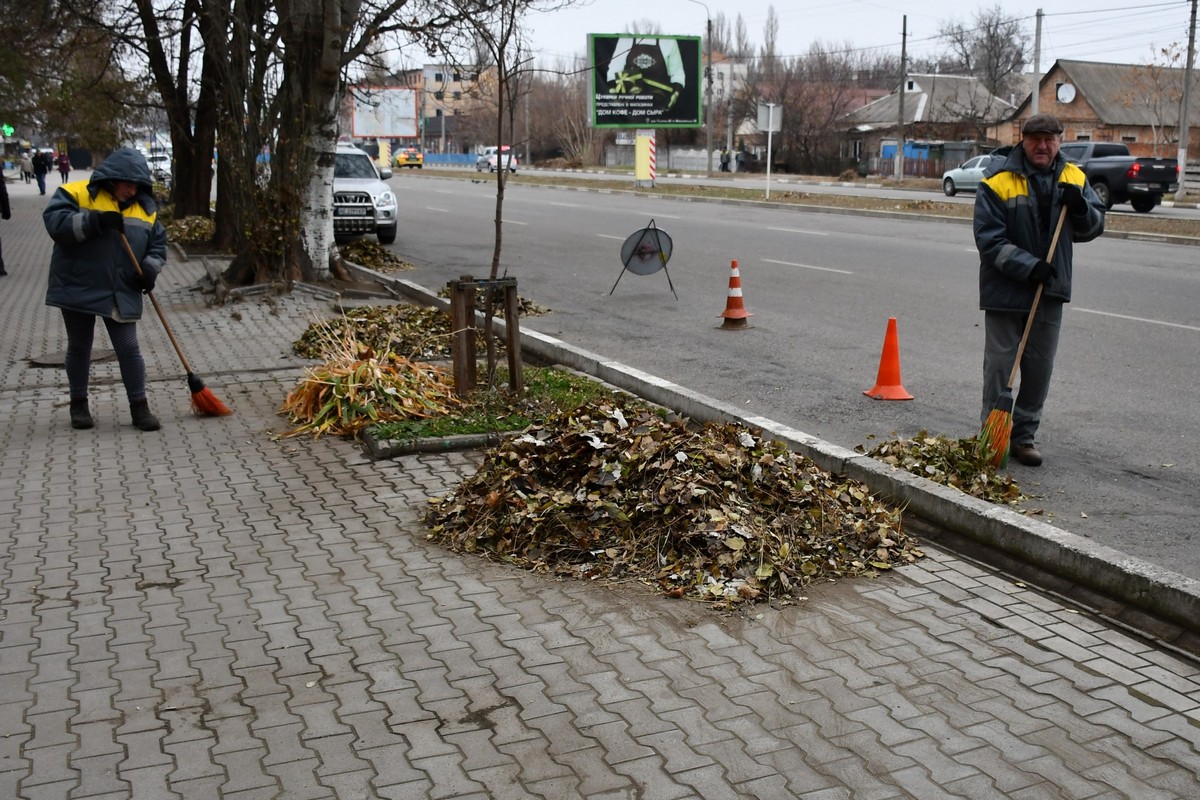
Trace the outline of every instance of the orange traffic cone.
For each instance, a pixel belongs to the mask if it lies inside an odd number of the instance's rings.
[[[718,315],[725,319],[719,328],[727,330],[743,330],[750,327],[747,320],[752,314],[745,309],[743,301],[738,261],[734,260],[731,263],[731,276],[729,282],[728,298],[724,312]]]
[[[906,391],[901,382],[901,376],[896,318],[892,317],[889,319],[875,386],[871,390],[863,391],[865,395],[881,400],[910,400],[914,397]]]

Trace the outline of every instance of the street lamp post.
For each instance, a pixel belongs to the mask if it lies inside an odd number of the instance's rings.
[[[713,89],[712,62],[712,19],[707,5],[699,0],[690,0],[688,1],[702,6],[706,13],[706,53],[707,51],[705,74],[706,80],[705,89],[706,171],[707,177],[711,178],[713,162],[712,151],[712,93]]]

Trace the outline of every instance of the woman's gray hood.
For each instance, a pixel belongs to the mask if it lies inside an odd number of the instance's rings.
[[[157,204],[153,199],[153,182],[149,167],[143,155],[133,148],[121,148],[114,151],[98,166],[94,170],[88,184],[90,194],[94,197],[103,184],[120,181],[136,184],[139,190],[139,202],[149,211],[157,210]],[[148,197],[150,206],[144,201]]]

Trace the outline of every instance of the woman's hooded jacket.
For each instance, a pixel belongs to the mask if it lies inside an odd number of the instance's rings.
[[[89,180],[66,183],[58,188],[43,213],[44,224],[55,244],[51,259],[46,305],[126,321],[140,320],[143,308],[142,292],[144,284],[120,239],[120,231],[101,229],[100,213],[118,211],[123,215],[124,233],[144,273],[156,276],[165,265],[167,233],[157,219],[157,204],[153,196],[150,171],[143,155],[130,148],[122,148],[114,152],[94,170]],[[138,187],[137,195],[120,206],[113,193],[114,181],[130,182]]]

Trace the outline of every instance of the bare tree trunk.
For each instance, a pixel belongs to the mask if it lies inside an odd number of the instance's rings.
[[[176,43],[178,61],[173,75],[163,44],[157,17],[151,0],[135,0],[145,39],[147,56],[156,87],[163,101],[174,152],[172,196],[177,218],[189,216],[209,217],[212,179],[212,155],[215,142],[217,95],[217,78],[216,61],[219,50],[209,46],[214,35],[212,17],[202,13],[197,3],[187,3],[184,22]],[[188,68],[198,49],[201,60],[201,73],[193,118],[190,94],[193,89]],[[191,34],[198,30],[203,46],[193,50]]]

